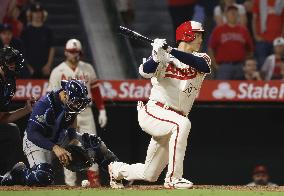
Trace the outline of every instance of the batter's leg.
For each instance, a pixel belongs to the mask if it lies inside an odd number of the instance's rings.
[[[175,128],[172,132],[169,142],[169,158],[168,171],[166,177],[166,179],[172,180],[172,178],[178,179],[182,178],[183,172],[183,163],[186,149],[187,145],[187,141],[191,126],[189,119],[185,117],[181,117],[180,120],[176,121],[177,123]]]
[[[64,171],[64,176],[65,184],[69,186],[76,186],[76,181],[77,179],[76,172],[73,172],[69,170],[64,167],[63,169]]]
[[[152,138],[148,147],[146,159],[144,164],[140,163],[132,164],[128,164],[121,162],[115,162],[111,164],[112,171],[115,179],[119,180],[120,179],[125,179],[129,181],[136,180],[143,180],[152,182],[156,181],[161,173],[168,163],[168,147],[169,135],[168,137],[164,136],[166,137],[158,138]]]

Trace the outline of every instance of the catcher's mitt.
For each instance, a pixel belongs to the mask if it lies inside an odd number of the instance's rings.
[[[74,172],[80,171],[88,169],[92,165],[92,161],[90,157],[88,156],[88,152],[83,148],[79,146],[72,145],[68,145],[65,149],[69,152],[70,152],[72,157],[72,161],[69,161],[69,164],[66,166],[65,167],[69,170],[73,171]]]

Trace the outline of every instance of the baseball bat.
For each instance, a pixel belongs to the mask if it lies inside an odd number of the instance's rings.
[[[120,26],[119,29],[119,33],[123,35],[132,39],[140,40],[140,41],[148,43],[152,43],[155,41],[135,31],[122,26]],[[168,47],[167,43],[166,45],[162,46],[164,47],[162,48],[166,50]]]

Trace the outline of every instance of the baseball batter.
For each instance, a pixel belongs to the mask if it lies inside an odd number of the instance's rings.
[[[163,49],[166,43],[165,39],[155,39],[152,44],[153,48],[151,57],[139,67],[139,71],[142,76],[146,78],[150,78],[153,85],[148,103],[144,106],[142,102],[138,102],[138,120],[142,130],[151,135],[152,138],[148,147],[146,159],[144,163],[128,164],[121,162],[114,162],[109,165],[109,171],[111,179],[125,179],[130,181],[135,180],[156,181],[164,168],[168,165],[168,168],[164,184],[166,188],[184,189],[193,187],[193,183],[183,178],[183,164],[187,143],[187,139],[191,128],[191,124],[187,116],[191,109],[194,101],[200,90],[203,81],[206,74],[210,73],[210,66],[211,62],[210,58],[207,54],[198,52],[201,46],[202,40],[202,35],[204,31],[202,24],[194,21],[187,21],[180,25],[176,30],[176,35],[177,49],[171,48]]]
[[[94,68],[89,64],[80,60],[82,53],[82,46],[79,40],[75,39],[71,39],[67,41],[65,48],[65,52],[66,60],[52,70],[50,77],[48,90],[50,91],[57,88],[60,88],[60,84],[61,80],[69,80],[73,78],[79,79],[85,81],[88,91],[89,95],[93,95],[94,101],[99,111],[99,115],[98,120],[101,128],[106,126],[107,120],[106,112],[104,106],[99,88],[99,86]],[[87,105],[89,106],[81,113],[77,117],[77,121],[78,129],[80,133],[85,133],[96,134],[96,129],[93,115],[91,105]],[[87,175],[92,187],[100,186],[98,165],[94,165],[88,170]],[[76,173],[70,171],[65,168],[64,167],[65,183],[70,186],[75,186],[76,178]]]

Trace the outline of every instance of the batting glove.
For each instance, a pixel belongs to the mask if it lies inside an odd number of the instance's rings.
[[[166,63],[170,61],[170,56],[163,48],[163,46],[167,44],[165,39],[155,39],[153,43],[150,44],[153,46],[152,55],[153,59],[155,62],[159,62]]]

